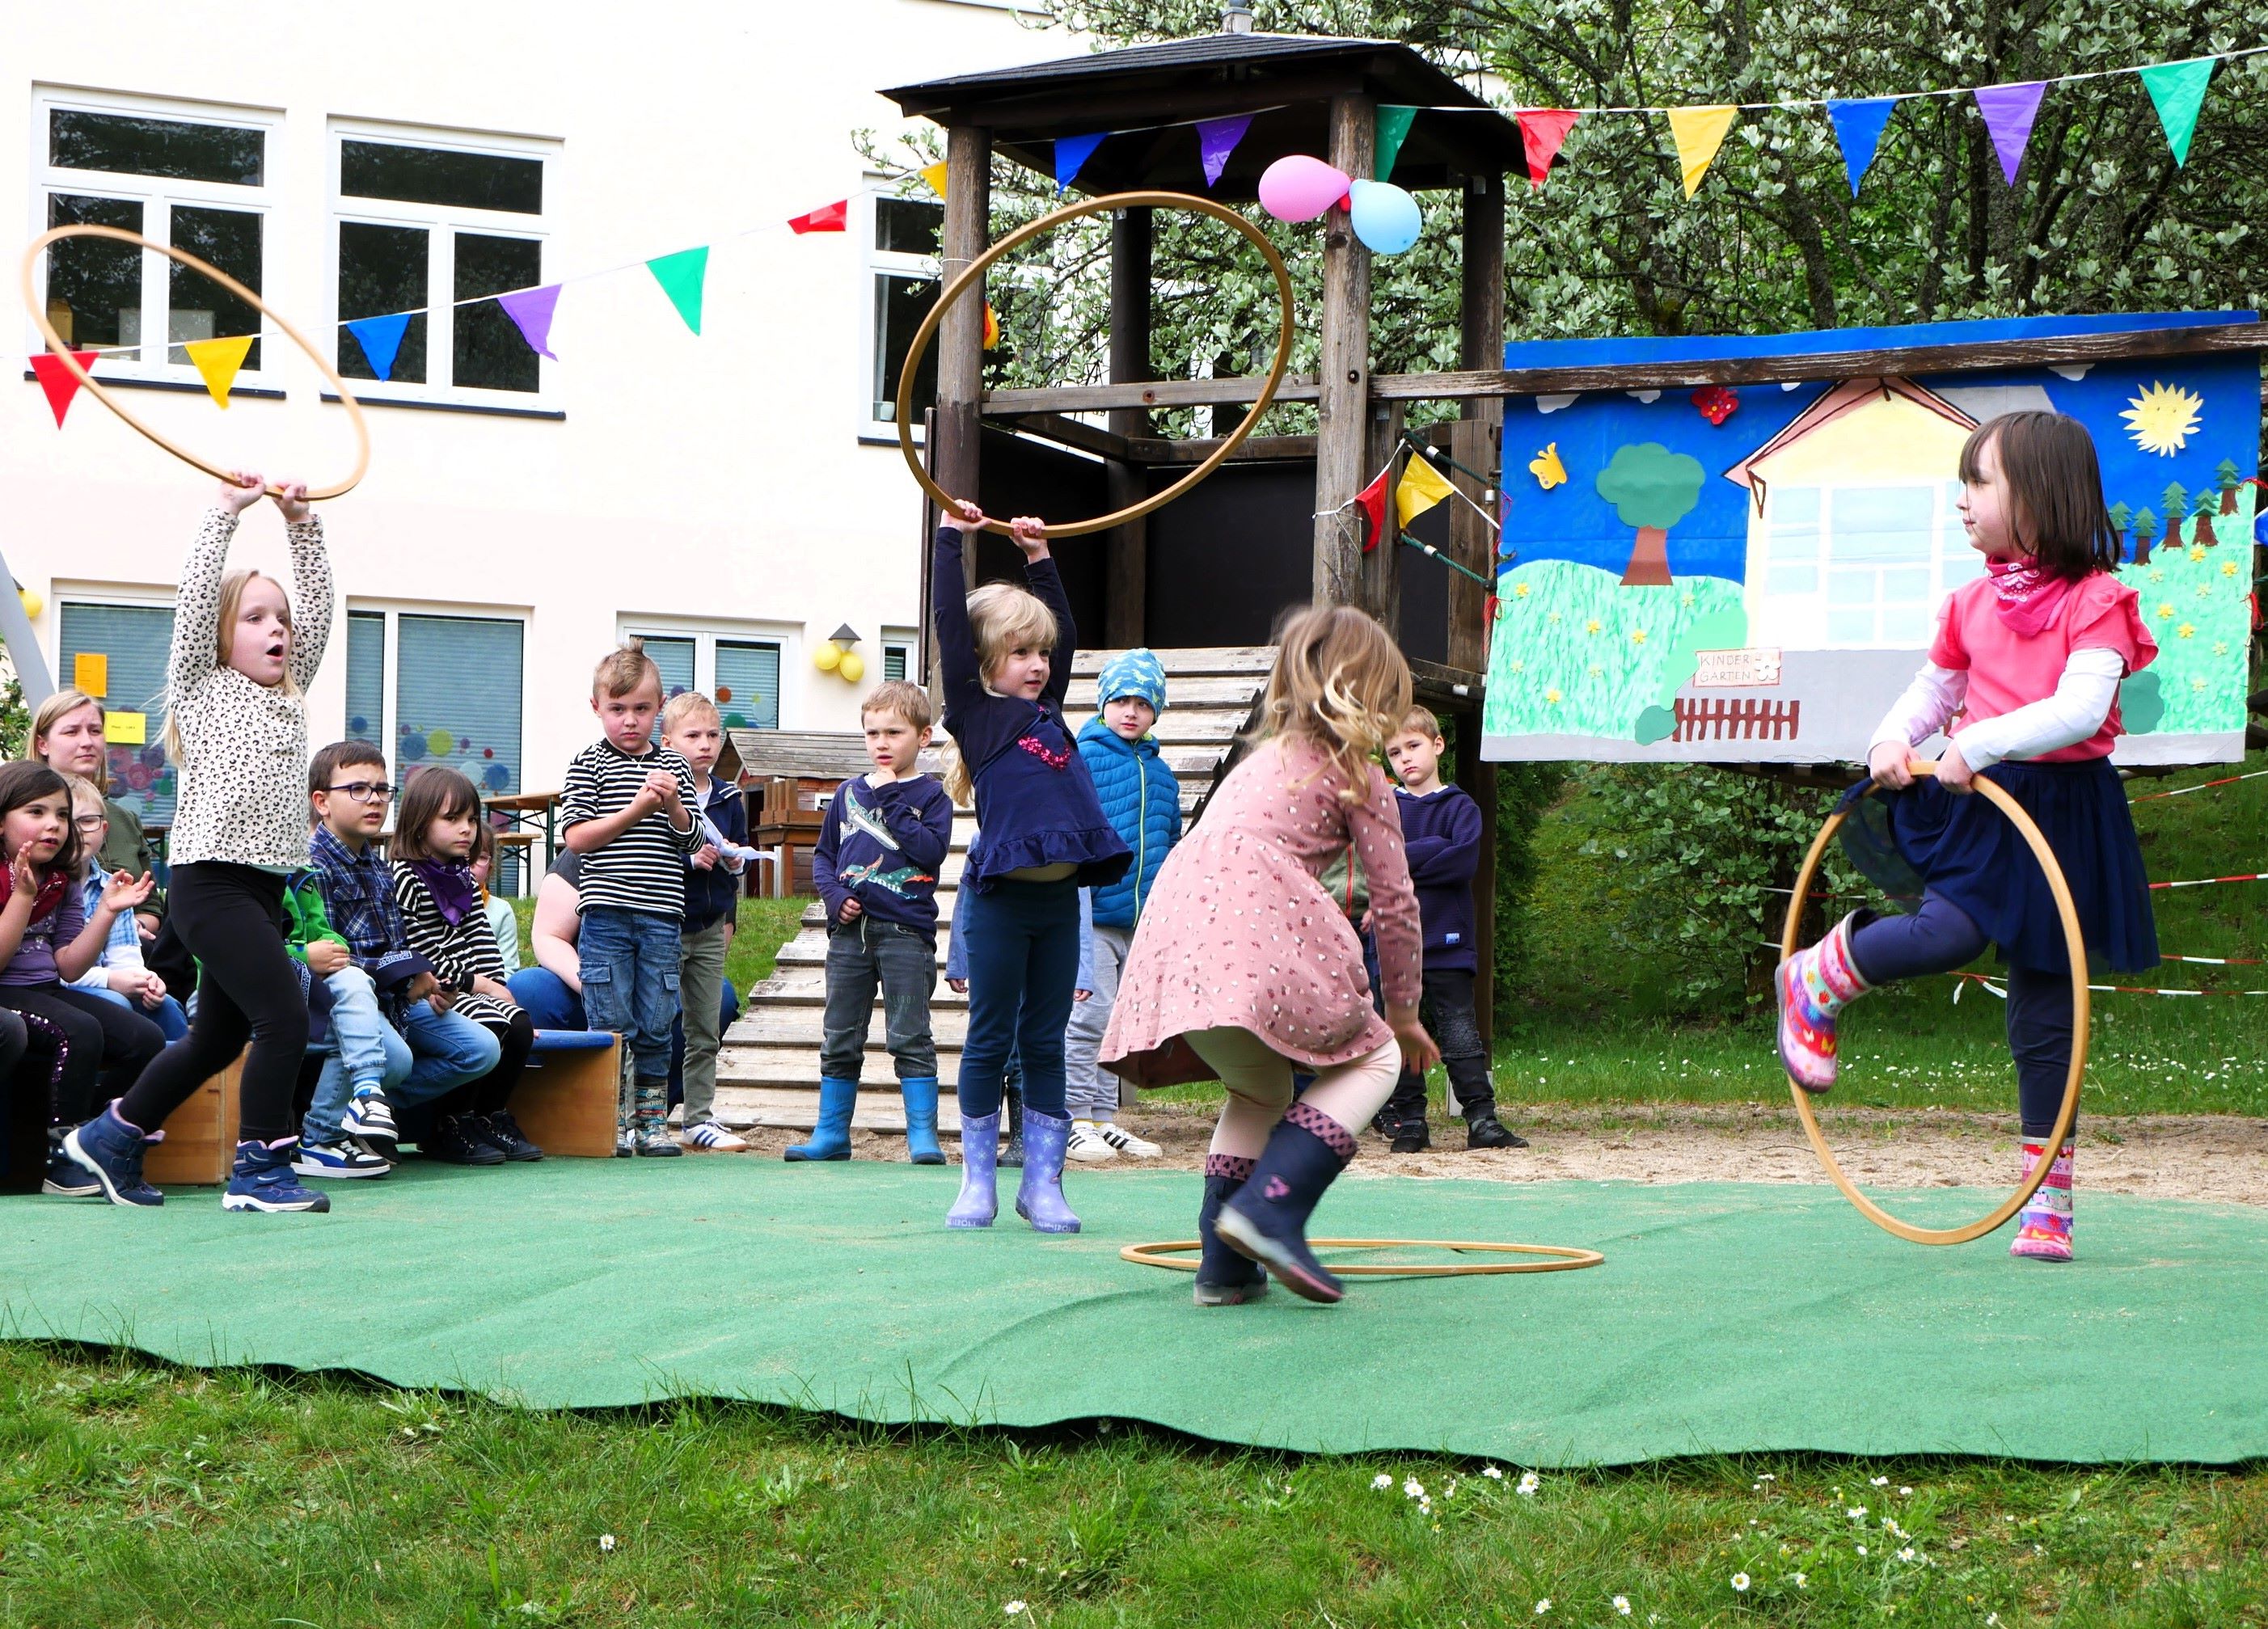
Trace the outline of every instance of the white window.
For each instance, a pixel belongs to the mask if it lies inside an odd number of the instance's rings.
[[[895,437],[895,400],[901,374],[913,335],[936,300],[944,210],[942,203],[923,196],[904,197],[877,185],[865,194],[865,257],[868,277],[869,330],[866,416],[871,432]],[[917,374],[916,403],[924,405],[935,400],[938,352],[933,343],[925,353]]]
[[[166,702],[166,669],[174,615],[170,601],[127,591],[92,590],[59,595],[60,639],[57,658],[58,684],[90,689],[109,715],[139,714],[142,741],[112,741],[105,747],[106,772],[111,795],[136,813],[146,828],[161,830],[172,823],[177,785],[176,769],[166,757],[160,740]],[[81,663],[80,657],[100,658],[99,662]]]
[[[716,701],[725,728],[781,728],[783,686],[788,671],[785,658],[790,645],[785,630],[721,623],[691,625],[666,622],[623,619],[622,637],[638,637],[660,673],[664,699],[693,689]]]
[[[918,680],[919,671],[917,658],[918,635],[915,630],[885,627],[880,635],[881,666],[880,677],[886,681]]]
[[[428,766],[446,765],[465,773],[485,796],[521,791],[524,623],[516,613],[353,608],[348,612],[345,735],[379,745],[398,785]]]
[[[68,224],[120,227],[194,254],[258,293],[265,285],[267,223],[280,115],[140,98],[43,90],[34,92],[33,232]],[[38,294],[57,334],[74,348],[104,351],[104,377],[163,380],[202,387],[180,342],[259,333],[258,312],[205,276],[164,256],[115,241],[79,237],[52,245],[37,271]],[[243,394],[258,394],[263,345],[255,340],[242,365]],[[36,335],[30,343],[35,354],[48,348]]]
[[[1874,485],[1775,486],[1769,490],[1764,517],[1764,589],[1750,632],[1753,642],[1799,648],[1925,648],[1930,641],[1937,607],[1948,591],[1978,574],[1982,562],[1967,542],[1955,507],[1961,485],[1949,482]]]
[[[497,406],[548,410],[544,362],[494,296],[541,286],[556,269],[547,265],[549,245],[545,210],[557,144],[534,139],[465,136],[334,121],[328,158],[334,222],[332,287],[338,322],[335,364],[344,378],[377,381],[379,372],[346,322],[409,313],[387,377],[368,393],[382,399],[462,406]]]

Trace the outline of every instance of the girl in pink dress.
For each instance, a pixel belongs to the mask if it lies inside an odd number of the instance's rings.
[[[1383,627],[1351,607],[1316,608],[1296,614],[1282,630],[1257,746],[1219,786],[1201,822],[1162,866],[1127,958],[1100,1058],[1144,1086],[1219,1077],[1228,1091],[1206,1162],[1197,1304],[1235,1305],[1263,1294],[1268,1273],[1310,1301],[1337,1301],[1344,1289],[1307,1248],[1304,1228],[1319,1199],[1356,1152],[1355,1135],[1383,1106],[1403,1064],[1423,1071],[1440,1056],[1418,1019],[1423,943],[1393,792],[1373,757],[1410,706],[1411,686],[1407,663]],[[1351,844],[1368,877],[1387,1018],[1374,1013],[1359,939],[1318,878]],[[1315,1083],[1294,1102],[1293,1069],[1313,1072]]]

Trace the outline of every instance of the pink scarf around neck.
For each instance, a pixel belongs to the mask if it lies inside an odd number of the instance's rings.
[[[2052,623],[2075,584],[2067,579],[2046,576],[2031,561],[1987,561],[1986,571],[1998,596],[1998,613],[2004,624],[2017,634],[2028,637],[2038,634]]]

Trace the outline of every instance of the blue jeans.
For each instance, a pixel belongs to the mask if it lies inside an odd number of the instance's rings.
[[[181,1038],[188,1033],[188,1023],[180,1003],[169,995],[165,997],[156,1007],[146,1006],[107,988],[99,989],[85,986],[73,986],[93,995],[127,1007],[157,1025],[167,1044]]]
[[[582,997],[548,969],[532,966],[512,975],[507,983],[513,998],[527,1013],[535,1028],[578,1031],[590,1029]],[[673,1102],[681,1096],[681,1063],[684,1047],[681,1014],[673,1030],[670,1074]],[[721,989],[719,1034],[727,1029],[739,1015],[740,1003],[736,991],[728,980]]]
[[[459,1086],[482,1078],[496,1067],[502,1055],[498,1038],[482,1025],[455,1012],[436,1012],[427,1001],[410,1002],[402,1020],[402,1032],[414,1059],[404,1079],[388,1093],[396,1108],[431,1102]]]
[[[1030,1112],[1063,1117],[1065,1100],[1065,1034],[1080,957],[1079,889],[1074,879],[1053,882],[1000,881],[982,892],[963,889],[956,909],[955,936],[966,935],[970,1014],[957,1090],[963,1117],[991,1116],[999,1110],[1004,1069],[1012,1051],[1021,1062],[1023,1103]]]
[[[324,1058],[321,1072],[302,1127],[302,1141],[328,1143],[340,1138],[342,1118],[355,1087],[367,1084],[387,1089],[397,1087],[409,1075],[415,1062],[410,1046],[385,1018],[368,973],[359,967],[348,966],[325,978],[332,1001],[326,1039],[307,1050]]]
[[[670,1068],[672,1033],[679,1011],[681,934],[676,917],[616,907],[592,906],[584,909],[578,941],[584,1006],[591,1028],[615,1031],[634,1057],[636,1075],[644,1080],[666,1079]]]

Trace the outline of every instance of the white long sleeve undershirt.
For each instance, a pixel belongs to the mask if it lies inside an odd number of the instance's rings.
[[[2007,759],[2026,760],[2089,740],[2100,730],[2114,703],[2125,667],[2120,654],[2106,648],[2087,648],[2072,652],[2054,693],[2046,698],[1962,729],[1956,740],[1970,767],[1979,770]],[[1912,747],[1947,727],[1966,697],[1969,674],[1926,662],[1873,733],[1868,750],[1886,741]]]

